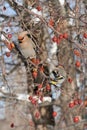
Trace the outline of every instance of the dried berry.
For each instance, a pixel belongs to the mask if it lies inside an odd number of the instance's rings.
[[[6,7],[4,5],[3,10],[6,10]]]
[[[13,128],[14,128],[14,123],[11,123],[10,127]]]
[[[11,53],[10,55],[10,52],[6,52],[5,55],[8,57],[10,57]]]
[[[72,83],[73,79],[72,81],[72,78],[68,78],[68,82],[71,83]]]

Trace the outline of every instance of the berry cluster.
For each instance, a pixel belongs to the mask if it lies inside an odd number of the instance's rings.
[[[56,44],[60,44],[61,40],[66,39],[68,38],[68,34],[66,33],[62,34],[61,34],[57,37],[58,36],[54,36],[52,39],[52,41],[58,43]]]
[[[76,99],[72,101],[69,103],[69,108],[72,108],[76,105],[81,105],[82,104],[82,100],[80,99]]]

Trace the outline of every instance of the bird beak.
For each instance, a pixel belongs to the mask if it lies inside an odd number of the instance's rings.
[[[19,33],[18,38],[18,40],[23,40],[24,36],[25,36],[29,33],[26,31]]]
[[[18,37],[19,42],[21,42],[24,38],[25,37]]]

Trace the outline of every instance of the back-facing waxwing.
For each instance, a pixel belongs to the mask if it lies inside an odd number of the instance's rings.
[[[50,83],[56,86],[61,86],[61,85],[65,80],[67,75],[65,70],[64,67],[60,66],[57,66],[59,67],[55,69],[51,72],[50,77]]]
[[[26,31],[24,31],[18,34],[18,38],[20,50],[22,54],[25,58],[36,58],[36,53],[34,49],[35,47],[34,43],[31,38],[30,38],[27,36],[28,32]]]

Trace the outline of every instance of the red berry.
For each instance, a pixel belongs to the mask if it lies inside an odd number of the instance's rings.
[[[87,38],[87,33],[85,33],[83,34],[84,38]]]
[[[76,67],[80,67],[81,65],[80,61],[76,61],[75,65]]]
[[[56,117],[57,116],[57,112],[54,111],[52,114],[53,117]]]
[[[8,57],[10,57],[10,52],[6,52],[5,55]]]
[[[71,83],[72,83],[73,79],[72,81],[72,78],[68,78],[68,82]]]
[[[29,100],[32,100],[32,96],[29,96]]]
[[[79,51],[75,49],[74,52],[74,53],[76,56],[80,56],[81,55]]]
[[[82,100],[80,99],[78,99],[78,103],[79,105],[82,104]]]
[[[54,26],[54,20],[52,19],[50,19],[48,23],[48,25],[53,26]]]
[[[43,10],[42,9],[40,5],[35,8],[39,11]]]
[[[57,41],[58,41],[56,36],[55,35],[52,39],[52,41],[57,43]]]
[[[73,119],[74,122],[77,123],[80,121],[79,116],[75,116]]]
[[[12,38],[12,34],[8,34],[8,38]]]
[[[74,105],[78,105],[78,100],[74,100]]]
[[[74,106],[74,102],[72,100],[69,104],[69,108],[73,108]]]
[[[13,128],[14,127],[14,123],[11,123],[10,127]]]
[[[31,101],[32,104],[36,105],[37,102],[36,99],[33,98]]]
[[[40,113],[38,112],[36,112],[35,115],[36,118],[39,118],[40,117]]]
[[[59,35],[59,39],[62,40],[63,39],[63,35],[61,35],[63,34]]]
[[[43,96],[40,96],[40,100],[43,101]]]
[[[68,38],[68,34],[66,33],[64,33],[63,36],[63,38],[67,39]]]

